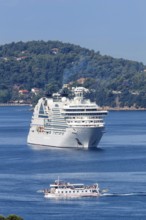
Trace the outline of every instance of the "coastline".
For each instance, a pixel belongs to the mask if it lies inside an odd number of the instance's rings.
[[[145,111],[146,109],[146,108],[142,108],[138,107],[140,108],[130,107],[111,107],[107,106],[102,108],[105,110],[110,111]]]
[[[138,107],[140,108],[130,107],[126,107],[128,106],[122,107],[116,107],[104,106],[99,108],[103,109],[101,110],[114,111],[145,111],[146,109],[146,108],[142,108]],[[32,106],[32,104],[30,104],[24,103],[26,104],[22,103],[24,104],[18,103],[0,103],[0,107],[11,106],[9,107],[14,106]]]
[[[12,103],[0,103],[0,107],[11,106],[9,107],[14,106],[31,106],[31,104],[24,104],[16,103],[18,104]]]

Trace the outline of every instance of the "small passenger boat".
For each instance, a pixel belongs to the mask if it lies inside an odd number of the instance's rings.
[[[72,184],[68,182],[61,181],[58,179],[59,180],[54,180],[56,181],[52,184],[50,184],[50,188],[44,190],[44,197],[47,198],[68,198],[85,197],[96,197],[100,196],[102,192],[100,191],[98,183],[96,183],[92,185],[85,185],[81,183],[78,183]]]

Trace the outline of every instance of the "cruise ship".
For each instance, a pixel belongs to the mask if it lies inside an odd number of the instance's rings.
[[[104,122],[104,118],[107,114],[107,110],[102,110],[97,104],[89,100],[84,98],[84,87],[76,87],[74,90],[74,97],[71,99],[62,96],[58,93],[53,94],[51,98],[44,97],[40,99],[34,109],[33,115],[27,140],[28,144],[48,146],[52,147],[71,148],[84,148],[82,149],[96,148],[104,132],[105,125]]]

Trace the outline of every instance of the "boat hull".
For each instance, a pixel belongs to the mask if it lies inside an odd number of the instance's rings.
[[[102,127],[91,127],[85,128],[87,127],[75,128],[66,128],[65,130],[59,131],[55,131],[51,130],[49,131],[45,130],[40,132],[34,127],[32,126],[29,133],[27,141],[30,144],[48,146],[54,147],[75,148],[83,148],[87,149],[92,148],[96,148],[99,143],[102,136],[104,132],[104,128]]]
[[[74,198],[89,197],[99,197],[100,195],[100,193],[92,193],[88,194],[90,193],[86,194],[72,194],[62,195],[47,193],[49,194],[45,194],[44,197],[47,198],[54,198],[58,199],[61,198],[59,199],[68,198]]]

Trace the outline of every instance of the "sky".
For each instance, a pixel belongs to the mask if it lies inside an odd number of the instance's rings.
[[[142,62],[146,65],[146,19],[146,0],[0,0],[0,46],[8,43],[21,41],[25,42],[35,40],[42,40],[46,41],[51,40],[57,40],[66,43],[75,44],[88,49],[92,49],[96,52],[99,51],[101,55],[108,55],[116,58],[120,58]]]

